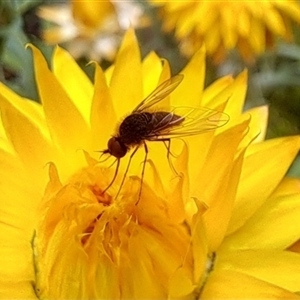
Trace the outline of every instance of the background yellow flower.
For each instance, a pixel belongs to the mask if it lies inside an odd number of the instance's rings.
[[[291,41],[293,36],[291,25],[292,21],[300,23],[300,7],[298,1],[205,1],[159,1],[153,0],[151,2],[161,6],[161,14],[163,23],[165,30],[170,31],[175,30],[175,34],[177,38],[181,43],[181,48],[184,53],[189,56],[195,52],[200,46],[205,45],[208,55],[211,55],[216,62],[222,61],[226,56],[228,51],[237,48],[243,58],[247,61],[252,61],[254,57],[264,52],[266,48],[273,47],[275,38],[280,37],[287,41]]]

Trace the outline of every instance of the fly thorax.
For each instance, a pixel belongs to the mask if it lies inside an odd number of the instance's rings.
[[[147,112],[142,112],[144,113],[134,113],[126,117],[121,124],[119,128],[119,137],[124,144],[127,145],[131,145],[138,144],[144,140],[147,135],[151,132],[153,126],[152,125],[152,114]]]

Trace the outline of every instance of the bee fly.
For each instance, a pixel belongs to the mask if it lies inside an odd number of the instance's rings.
[[[110,138],[107,145],[107,149],[103,150],[101,155],[108,154],[116,158],[117,166],[112,180],[102,193],[106,192],[113,184],[117,176],[120,164],[120,160],[128,153],[130,149],[134,148],[131,155],[118,192],[117,197],[125,180],[132,158],[140,146],[144,146],[145,154],[141,176],[141,184],[138,201],[140,198],[144,174],[148,153],[148,149],[146,141],[159,141],[164,142],[168,151],[167,156],[169,160],[171,138],[174,138],[198,134],[222,126],[228,122],[229,118],[226,114],[216,111],[204,108],[179,107],[174,108],[170,111],[156,110],[152,110],[154,105],[160,102],[167,97],[170,93],[176,89],[183,79],[183,75],[179,74],[165,81],[160,85],[135,108],[130,115],[125,118],[120,125],[116,134]]]

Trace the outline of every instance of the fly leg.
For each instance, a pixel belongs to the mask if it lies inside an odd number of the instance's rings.
[[[167,151],[167,157],[169,164],[169,165],[171,169],[177,176],[179,175],[174,166],[170,157],[170,153],[174,158],[175,156],[171,153],[170,149],[171,145],[171,141],[170,139],[166,139],[164,142],[165,147],[166,145]]]
[[[171,139],[169,138],[160,138],[156,139],[152,139],[149,141],[154,142],[163,142],[163,143],[167,150],[167,157],[169,165],[172,171],[172,172],[176,174],[176,176],[180,176],[180,175],[176,170],[172,162],[170,155],[174,157],[176,157],[176,156],[172,154],[170,150],[171,146]],[[146,149],[145,150],[146,152]],[[148,152],[148,149],[147,150]]]
[[[143,143],[144,145],[145,155],[143,163],[142,171],[141,176],[141,181],[139,193],[138,200],[136,204],[137,205],[140,199],[142,191],[143,180],[144,178],[145,168],[147,160],[148,154],[148,148],[146,143],[144,141]]]
[[[131,161],[133,157],[137,151],[140,145],[136,146],[136,147],[132,153],[129,158],[128,164],[125,171],[123,178],[118,191],[115,198],[117,198],[125,181],[126,176],[128,172],[131,162]]]
[[[176,170],[174,166],[170,157],[170,155],[174,157],[176,157],[176,156],[172,154],[170,150],[171,144],[171,139],[167,138],[163,139],[159,139],[156,141],[163,141],[164,144],[167,150],[167,157],[169,164],[170,167],[174,174],[175,173],[178,177],[179,175],[179,174]]]

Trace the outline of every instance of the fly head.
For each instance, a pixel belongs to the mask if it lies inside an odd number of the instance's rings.
[[[128,151],[128,149],[124,143],[117,137],[113,137],[111,138],[110,138],[107,145],[108,149],[104,150],[104,153],[108,153],[113,156],[119,159],[120,158],[124,157]]]

